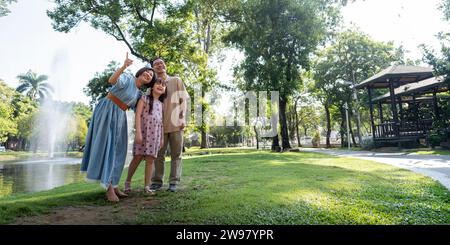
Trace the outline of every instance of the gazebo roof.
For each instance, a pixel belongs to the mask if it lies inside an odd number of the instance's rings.
[[[444,77],[433,77],[418,82],[412,83],[407,84],[394,89],[395,96],[402,96],[414,94],[421,95],[432,92],[436,89],[439,92],[447,91],[448,89],[444,81]],[[390,92],[385,94],[372,100],[372,102],[376,102],[382,100],[386,100],[390,99]]]
[[[395,82],[399,85],[396,86],[417,82],[429,78],[433,76],[433,72],[432,68],[413,66],[395,65],[387,68],[378,73],[362,82],[356,85],[355,88],[358,89],[369,87],[378,88],[385,88],[389,87],[389,82]]]

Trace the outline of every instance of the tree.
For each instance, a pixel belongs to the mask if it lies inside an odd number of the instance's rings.
[[[423,53],[423,61],[433,66],[434,71],[437,76],[441,75],[445,76],[446,81],[450,86],[450,44],[449,46],[450,38],[450,32],[443,31],[437,36],[441,43],[440,54],[439,54],[434,50],[423,44],[421,46]],[[439,8],[443,13],[446,20],[450,22],[450,0],[442,0]]]
[[[188,90],[192,99],[193,92],[192,85],[199,84],[202,90],[202,98],[197,98],[202,104],[202,111],[204,116],[207,109],[207,104],[203,98],[205,94],[216,84],[215,71],[209,67],[209,58],[214,54],[220,35],[223,31],[223,24],[220,20],[221,9],[228,5],[230,1],[222,0],[211,1],[205,0],[187,0],[183,1],[151,0],[93,1],[95,0],[81,1],[56,0],[55,8],[47,13],[52,20],[54,29],[63,32],[68,32],[83,21],[89,23],[95,28],[101,30],[127,45],[133,55],[144,61],[150,62],[152,57],[157,56],[163,57],[167,65],[169,74],[177,74],[188,86]],[[203,117],[200,129],[202,133],[202,147],[205,147],[207,126]],[[96,96],[100,94],[93,90],[91,95]],[[95,104],[96,98],[90,102]]]
[[[67,150],[80,150],[83,145],[85,144],[88,128],[85,120],[82,116],[76,115],[72,115],[68,121],[68,132],[66,136],[65,142],[67,145]]]
[[[0,17],[6,16],[6,15],[10,13],[9,9],[7,8],[7,4],[11,4],[12,2],[16,2],[16,0],[0,0]]]
[[[309,104],[310,105],[306,104],[302,105],[297,108],[299,112],[298,113],[299,124],[302,128],[303,130],[304,136],[308,136],[308,132],[309,130],[313,130],[314,131],[319,129],[320,123],[320,117],[317,113],[321,110],[318,110],[317,106]]]
[[[96,72],[93,78],[89,81],[87,85],[82,91],[90,98],[90,104],[91,108],[102,98],[108,94],[108,89],[112,86],[108,81],[112,74],[121,66],[117,62],[111,61],[105,70],[101,72]]]
[[[192,19],[192,1],[142,0],[102,1],[88,0],[84,1],[74,0],[55,0],[55,9],[47,11],[47,15],[53,20],[53,28],[57,31],[64,32],[68,32],[77,26],[81,22],[89,23],[91,26],[112,36],[117,40],[126,44],[132,54],[143,61],[150,62],[153,56],[163,56],[167,65],[169,74],[178,74],[182,75],[187,68],[192,65],[190,61],[196,49],[191,38],[192,30],[189,23]]]
[[[241,8],[236,10],[232,20],[235,26],[225,38],[228,44],[233,45],[245,53],[245,57],[238,69],[243,70],[245,82],[241,87],[246,90],[280,91],[279,118],[281,125],[282,147],[286,149],[290,148],[288,129],[286,119],[286,108],[289,96],[297,89],[300,83],[300,69],[308,69],[310,57],[320,43],[326,39],[326,34],[334,26],[339,18],[338,8],[342,2],[336,1],[309,0],[305,1],[280,0],[269,1],[251,0],[241,2]],[[277,147],[278,135],[274,139],[274,148]]]
[[[24,93],[34,101],[41,100],[51,96],[51,94],[54,90],[49,83],[45,82],[49,77],[45,75],[39,75],[36,73],[29,70],[27,73],[18,75],[17,77],[19,80],[19,85],[16,89],[19,93]]]
[[[12,99],[11,103],[14,109],[13,115],[15,123],[17,127],[17,134],[10,134],[8,137],[8,145],[15,145],[14,149],[19,150],[25,150],[29,145],[32,136],[33,130],[33,123],[36,116],[37,109],[38,105],[36,101],[31,100],[28,96],[15,92]]]
[[[33,127],[36,120],[37,115],[37,111],[35,109],[32,113],[23,115],[17,118],[17,133],[16,137],[12,137],[7,140],[14,140],[14,138],[17,138],[17,145],[16,149],[19,150],[26,150],[29,148],[31,139],[32,139],[33,133]]]
[[[349,112],[363,110],[354,98],[352,98],[354,93],[359,93],[358,97],[364,101],[368,101],[365,91],[352,91],[351,86],[364,80],[384,68],[394,63],[403,63],[403,49],[394,47],[392,42],[385,43],[376,41],[372,39],[367,35],[357,30],[347,30],[338,34],[331,44],[326,48],[322,50],[317,58],[314,62],[313,69],[316,82],[315,87],[315,94],[321,101],[325,111],[327,120],[327,147],[329,147],[329,139],[331,131],[331,122],[330,107],[333,105],[338,107],[341,115],[341,134],[345,134],[344,124],[345,118],[344,103],[349,105]],[[360,127],[357,120],[357,128]]]
[[[11,104],[11,100],[14,93],[14,90],[10,88],[0,79],[0,144],[4,143],[7,139],[8,134],[13,134],[17,132],[17,129],[14,120],[13,115],[14,109]]]
[[[71,114],[79,116],[86,122],[88,122],[92,115],[92,111],[89,106],[85,105],[84,103],[78,102],[72,104],[72,109],[73,113]]]
[[[201,131],[201,148],[207,148],[207,134],[208,128],[206,114],[208,110],[209,106],[205,98],[206,93],[210,92],[217,84],[216,73],[210,66],[209,68],[210,59],[218,51],[217,48],[220,47],[220,39],[226,28],[223,22],[220,21],[220,12],[227,1],[221,0],[214,1],[204,0],[191,1],[193,6],[194,21],[192,21],[192,27],[194,31],[194,35],[198,47],[200,47],[192,58],[197,65],[189,68],[188,70],[193,77],[201,86],[201,97],[200,101],[202,107],[200,133]]]
[[[74,150],[79,149],[85,144],[87,134],[89,122],[92,115],[92,110],[86,105],[80,102],[71,104],[72,111],[71,116],[72,114],[71,124],[72,122],[70,134],[68,138],[69,149],[70,148]]]
[[[450,32],[444,31],[437,35],[441,45],[439,52],[423,44],[421,46],[423,53],[423,61],[431,65],[433,68],[435,76],[442,76],[445,80],[447,87],[450,87]],[[433,118],[433,128],[430,134],[430,141],[432,146],[441,144],[441,142],[449,139],[450,135],[448,128],[450,117],[449,97],[450,93],[449,91],[446,96],[442,96],[438,100],[440,110]],[[443,13],[446,20],[450,22],[450,0],[442,0],[439,8]]]

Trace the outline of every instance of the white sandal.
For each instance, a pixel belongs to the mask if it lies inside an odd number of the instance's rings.
[[[144,192],[148,194],[153,195],[155,194],[155,191],[150,188],[150,186],[145,186],[144,188]]]
[[[124,192],[126,193],[130,193],[132,191],[131,186],[131,181],[125,181]]]

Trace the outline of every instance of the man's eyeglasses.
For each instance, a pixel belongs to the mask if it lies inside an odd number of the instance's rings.
[[[158,80],[154,83],[157,85],[163,85],[161,86],[165,87],[167,86],[167,82],[160,80]]]

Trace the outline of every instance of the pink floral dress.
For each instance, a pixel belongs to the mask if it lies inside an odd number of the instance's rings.
[[[156,158],[161,144],[161,140],[163,132],[163,103],[158,100],[153,99],[153,105],[152,112],[153,113],[149,114],[149,102],[150,98],[147,94],[142,97],[144,101],[144,105],[141,117],[141,125],[143,143],[139,144],[134,143],[133,152],[134,155],[138,155],[151,156]]]

